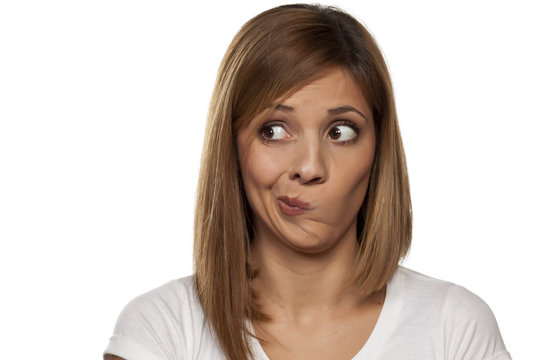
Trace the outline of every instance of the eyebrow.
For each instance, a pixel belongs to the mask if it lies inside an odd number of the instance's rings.
[[[277,110],[288,112],[294,112],[295,110],[293,107],[281,104],[271,104],[270,107],[274,107]]]
[[[349,105],[344,105],[346,106],[335,107],[337,108],[332,108],[327,110],[328,114],[333,115],[337,115],[348,112],[354,112],[358,114],[364,118],[366,120],[368,119],[367,118],[361,111],[354,107]],[[286,112],[293,112],[295,111],[294,107],[289,106],[281,104],[271,104],[270,107],[274,107],[277,111],[278,110]]]
[[[358,114],[364,118],[366,121],[367,119],[367,117],[359,110],[352,106],[346,105],[347,106],[342,106],[335,108],[329,109],[328,112],[331,115],[337,115],[348,112],[354,112]]]

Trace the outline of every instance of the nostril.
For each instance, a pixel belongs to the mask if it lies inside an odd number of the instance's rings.
[[[299,173],[295,173],[292,178],[292,180],[299,180],[301,183],[306,185],[317,184],[323,181],[323,177],[319,176],[313,177],[307,177]]]
[[[305,184],[316,184],[321,182],[322,181],[322,177],[316,177],[311,179]]]

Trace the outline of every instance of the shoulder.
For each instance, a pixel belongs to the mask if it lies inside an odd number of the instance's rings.
[[[397,271],[392,281],[402,294],[406,300],[411,300],[424,302],[428,302],[439,307],[450,315],[457,316],[472,312],[484,316],[491,314],[489,307],[480,297],[467,289],[454,283],[430,277],[404,267],[400,266]]]
[[[489,307],[479,296],[465,288],[454,283],[433,278],[403,267],[399,267],[393,280],[396,284],[406,301],[413,301],[416,303],[429,303],[441,310],[441,316],[444,316],[447,320],[455,318],[457,319],[473,317],[480,321],[490,321],[495,318]]]
[[[392,281],[403,290],[425,297],[431,297],[444,298],[450,289],[456,285],[447,281],[436,279],[399,265],[397,269]]]
[[[510,359],[509,355],[506,351],[504,343],[495,317],[489,306],[480,297],[461,286],[454,285],[448,295],[446,301],[444,315],[442,319],[442,328],[443,332],[449,340],[447,351],[454,354],[454,358],[460,358],[465,359],[474,358],[489,359],[493,358]]]
[[[131,359],[170,359],[185,358],[192,352],[194,340],[204,338],[205,329],[204,322],[204,317],[197,298],[192,276],[174,280],[135,298],[127,304],[120,314],[116,323],[113,335],[105,352]]]
[[[177,319],[181,318],[182,312],[186,307],[191,310],[197,307],[198,302],[193,284],[193,276],[183,278],[174,280],[145,293],[135,298],[127,304],[120,315],[120,319],[125,318],[127,319],[139,317],[148,317],[151,321],[159,318],[172,319]]]
[[[408,314],[408,322],[417,324],[417,329],[423,327],[437,345],[441,347],[441,351],[450,359],[490,359],[494,356],[502,354],[500,359],[508,359],[504,344],[494,315],[489,307],[480,297],[463,287],[450,282],[432,278],[400,266],[390,284],[394,288],[402,300],[401,306],[404,314]]]

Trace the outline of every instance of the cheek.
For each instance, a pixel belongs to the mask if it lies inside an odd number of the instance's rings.
[[[335,199],[334,203],[338,209],[336,209],[336,213],[349,213],[356,214],[360,208],[363,202],[369,182],[370,178],[373,159],[373,154],[370,150],[369,152],[364,152],[359,156],[350,156],[349,159],[357,159],[353,162],[345,161],[336,164],[333,171],[334,179],[331,188],[336,189],[334,193]]]
[[[361,164],[361,166],[353,166],[349,165],[346,170],[341,173],[340,176],[336,176],[337,187],[340,189],[340,194],[342,198],[346,199],[348,203],[360,201],[366,191],[369,180],[371,167],[367,164]]]
[[[254,206],[257,200],[261,198],[263,192],[272,188],[285,171],[286,167],[284,157],[271,151],[265,151],[262,144],[253,143],[245,151],[240,153],[240,166],[247,197],[251,205]]]

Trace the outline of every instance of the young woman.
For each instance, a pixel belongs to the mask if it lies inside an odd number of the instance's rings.
[[[390,78],[382,56],[373,38],[355,19],[338,9],[309,5],[289,5],[268,10],[246,23],[232,42],[221,65],[210,108],[200,178],[195,219],[195,276],[173,281],[135,299],[122,311],[104,359],[344,359],[511,359],[502,341],[494,316],[484,302],[464,288],[415,273],[398,265],[411,243],[411,207],[405,158],[400,136]]]

